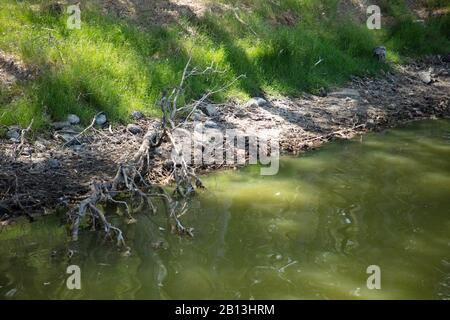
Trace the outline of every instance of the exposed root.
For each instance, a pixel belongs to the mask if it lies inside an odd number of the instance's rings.
[[[77,241],[81,222],[88,213],[93,229],[97,222],[101,223],[106,234],[116,239],[118,245],[125,246],[125,241],[121,230],[111,225],[99,207],[110,203],[124,206],[129,220],[134,221],[129,203],[115,199],[122,194],[134,199],[140,204],[133,210],[141,211],[148,208],[152,214],[157,214],[157,207],[154,201],[159,200],[164,203],[168,224],[172,232],[179,235],[193,237],[193,229],[184,227],[179,218],[188,211],[189,203],[189,197],[194,194],[196,189],[204,188],[203,184],[195,172],[194,168],[190,167],[184,158],[180,148],[171,134],[179,125],[180,111],[190,110],[188,118],[192,115],[197,107],[213,94],[225,89],[230,85],[206,93],[202,98],[190,105],[179,108],[178,102],[184,93],[186,82],[191,77],[219,71],[212,66],[200,72],[196,68],[190,69],[191,57],[186,65],[179,85],[172,90],[170,94],[164,93],[160,105],[163,116],[159,127],[148,129],[138,150],[127,162],[120,165],[113,180],[109,182],[93,182],[90,195],[68,214],[72,224],[72,239]],[[152,161],[158,148],[164,144],[167,144],[172,153],[171,160],[174,165],[172,174],[176,184],[175,189],[171,193],[158,186],[152,184],[149,177],[153,169]],[[85,132],[94,126],[95,117],[93,123],[72,139],[75,140]]]

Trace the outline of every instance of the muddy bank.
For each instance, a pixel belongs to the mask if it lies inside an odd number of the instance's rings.
[[[234,129],[250,135],[266,129],[275,128],[281,130],[281,151],[286,154],[296,154],[315,148],[332,139],[350,138],[359,133],[392,127],[404,122],[428,118],[448,117],[450,113],[450,64],[443,62],[437,56],[403,66],[396,66],[393,72],[376,79],[355,77],[343,88],[333,90],[321,97],[305,94],[298,98],[278,97],[263,97],[245,105],[232,102],[220,105],[209,105],[195,115],[195,119],[219,130]],[[49,213],[58,208],[65,209],[79,202],[89,191],[93,181],[112,181],[118,167],[133,155],[142,143],[143,136],[148,129],[156,128],[158,121],[145,118],[133,121],[137,127],[115,126],[94,127],[82,135],[77,136],[85,128],[63,124],[42,135],[27,138],[18,150],[20,139],[0,139],[0,219],[5,220],[16,214],[26,213],[31,216]],[[150,177],[153,183],[166,184],[171,182],[170,170],[167,170],[167,151],[162,148],[151,159],[154,168]],[[203,173],[227,167],[224,163],[211,166],[198,167],[197,172]],[[192,127],[192,123],[185,123],[186,128]],[[76,141],[71,141],[71,135],[77,137]]]

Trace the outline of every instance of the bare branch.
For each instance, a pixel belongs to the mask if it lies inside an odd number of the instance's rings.
[[[229,83],[216,89],[207,92],[198,100],[180,107],[179,102],[181,96],[184,92],[186,85],[190,77],[223,72],[217,69],[213,64],[201,71],[196,68],[190,69],[192,59],[191,55],[185,66],[178,86],[168,91],[164,91],[159,104],[163,115],[159,126],[154,129],[150,127],[144,136],[139,148],[127,162],[120,165],[113,180],[109,182],[99,183],[93,181],[90,195],[79,203],[77,210],[72,210],[70,215],[72,222],[72,238],[76,241],[81,221],[88,212],[94,225],[96,220],[101,221],[106,234],[109,235],[114,234],[118,244],[125,246],[122,231],[110,224],[98,206],[109,202],[125,207],[128,219],[133,220],[131,206],[125,201],[116,199],[120,195],[127,195],[138,199],[139,206],[135,210],[140,211],[147,207],[154,215],[158,212],[152,199],[158,199],[163,201],[168,222],[173,232],[179,235],[193,236],[192,229],[184,227],[179,219],[188,212],[189,204],[189,196],[197,190],[205,187],[195,172],[194,168],[189,166],[171,133],[182,124],[177,122],[177,118],[180,112],[186,110],[190,111],[185,121],[187,121],[196,109],[208,100],[212,95],[225,90],[231,86],[243,76],[238,77]],[[167,147],[178,157],[169,159],[174,163],[171,175],[175,181],[176,185],[172,193],[150,183],[145,179],[152,173],[153,165],[151,161],[156,155],[156,149],[163,145]],[[94,126],[96,116],[90,125],[66,144],[69,144],[81,136]]]
[[[34,120],[33,118],[27,128],[22,130],[21,133],[20,138],[20,142],[16,149],[15,148],[15,153],[16,157],[20,154],[26,142],[26,136],[30,131],[32,127]]]

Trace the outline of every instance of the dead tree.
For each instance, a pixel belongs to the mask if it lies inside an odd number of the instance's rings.
[[[108,182],[93,182],[90,194],[73,209],[69,213],[71,228],[72,239],[77,240],[82,220],[89,216],[92,229],[100,224],[106,234],[117,241],[118,245],[126,246],[122,231],[108,222],[100,207],[109,203],[123,206],[128,217],[133,221],[132,210],[127,202],[118,200],[126,196],[130,198],[137,199],[139,204],[133,211],[140,211],[146,208],[151,210],[152,214],[157,214],[157,206],[155,201],[163,202],[169,225],[172,232],[181,235],[193,236],[192,229],[183,226],[179,218],[188,211],[189,203],[189,196],[195,193],[196,189],[204,188],[202,181],[196,174],[194,168],[188,165],[172,135],[173,131],[190,119],[195,110],[211,96],[229,87],[238,80],[241,75],[228,84],[206,93],[199,99],[190,104],[180,107],[179,102],[184,93],[187,82],[192,77],[222,72],[213,65],[200,71],[196,68],[190,68],[192,58],[189,58],[182,75],[180,83],[172,90],[164,92],[160,102],[162,118],[157,128],[149,128],[138,150],[127,162],[120,165],[113,180]],[[164,144],[171,149],[172,176],[176,184],[173,192],[169,192],[164,189],[149,182],[148,176],[154,170],[151,159],[157,149]],[[187,116],[183,117],[187,112]]]

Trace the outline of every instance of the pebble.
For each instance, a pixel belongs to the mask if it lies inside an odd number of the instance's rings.
[[[142,112],[138,111],[134,111],[131,113],[131,117],[135,120],[142,120],[140,119],[144,118],[144,114]]]
[[[265,99],[258,97],[257,97],[250,99],[245,105],[246,108],[252,108],[261,107],[267,105],[268,103]]]
[[[22,155],[25,155],[30,156],[34,151],[35,150],[31,147],[24,147],[21,152]]]
[[[140,134],[142,132],[142,128],[137,125],[133,124],[128,124],[127,127],[127,131],[135,135]]]
[[[242,108],[238,108],[234,114],[236,117],[240,118],[244,118],[246,115],[247,117],[247,115],[246,111]]]
[[[385,47],[381,46],[376,48],[375,48],[373,52],[375,57],[377,57],[380,62],[384,62],[386,61],[387,51]]]
[[[430,84],[432,83],[431,72],[427,71],[423,72],[420,72],[419,75],[420,80],[426,84]]]
[[[10,139],[18,140],[20,138],[20,134],[19,130],[18,130],[14,128],[11,128],[7,131],[6,136]]]
[[[95,121],[96,124],[100,126],[103,126],[107,121],[106,115],[104,113],[100,113],[100,114],[96,116]]]

